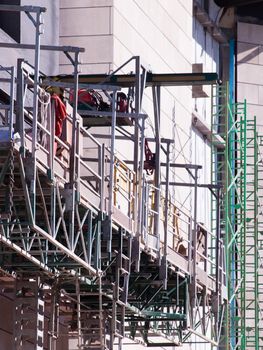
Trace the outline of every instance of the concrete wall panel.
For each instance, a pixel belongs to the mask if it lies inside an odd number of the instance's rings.
[[[263,113],[263,83],[262,85],[263,77],[263,45],[262,26],[249,23],[238,23],[238,49],[237,60],[238,64],[237,71],[237,92],[238,90],[237,98],[241,103],[245,98],[247,102],[247,114],[248,118],[252,118],[256,115],[259,129],[262,133],[261,127],[262,123],[261,121]]]
[[[87,7],[85,8],[77,8],[61,9],[60,28],[60,32],[62,37],[66,36],[70,36],[97,35],[101,35],[110,34],[111,29],[110,14],[110,7],[89,8]]]
[[[192,0],[185,1],[183,0],[172,1],[168,0],[160,0],[159,3],[167,14],[167,15],[172,17],[173,20],[183,32],[184,33],[191,36],[192,28]]]
[[[95,7],[99,7],[112,6],[113,4],[113,0],[73,0],[75,1],[69,0],[60,0],[60,7],[61,9],[70,8],[80,8]]]
[[[262,91],[260,88],[260,86],[253,84],[248,84],[242,83],[240,82],[238,86],[238,100],[241,101],[245,100],[246,99],[249,104],[263,104],[259,102],[262,101],[263,97],[263,95],[260,99],[260,91]]]
[[[238,70],[237,75],[238,73],[238,82],[252,84],[260,85],[263,80],[263,66],[251,64],[242,64],[238,66]]]
[[[189,71],[192,60],[192,50],[190,37],[191,31],[186,34],[179,28],[175,21],[172,21],[168,13],[161,7],[157,1],[151,2],[151,11],[158,14],[158,21],[155,23],[148,15],[147,2],[143,1],[140,5],[133,1],[124,2],[116,0],[114,10],[114,32],[116,41],[118,40],[132,52],[137,55],[140,55],[145,61],[150,63],[153,70],[172,71],[182,72]],[[178,8],[175,3],[174,11]],[[179,47],[184,47],[184,50],[180,50]],[[115,50],[117,60],[117,51]]]
[[[80,68],[80,73],[83,74],[106,74],[111,71],[111,69],[112,65],[110,61],[109,63],[87,64],[82,64]],[[73,74],[73,69],[72,65],[67,64],[67,65],[60,64],[60,72],[64,74]]]
[[[258,45],[248,43],[244,42],[238,42],[237,49],[238,64],[259,64],[259,51],[260,46]]]
[[[38,0],[36,5],[45,7],[47,10],[42,16],[44,23],[42,27],[43,33],[40,37],[41,44],[46,45],[59,45],[59,2],[51,0]],[[48,75],[53,75],[58,73],[59,56],[59,52],[49,51],[41,51],[40,66],[41,70]],[[25,13],[21,13],[21,42],[24,43],[34,44],[35,40],[34,24],[30,20]],[[34,62],[34,50],[27,50],[24,56],[32,65]],[[29,1],[25,0],[21,0],[21,5],[28,5]]]
[[[44,26],[44,32],[41,34],[40,39],[41,44],[50,45],[59,45],[59,8],[58,3],[51,0],[39,0],[37,5],[47,7],[47,12],[43,14]],[[18,58],[23,58],[33,65],[34,63],[34,50],[10,49],[4,49],[3,47],[0,59],[0,64],[3,66],[7,66],[16,65]],[[58,52],[41,51],[40,58],[40,70],[49,75],[58,74],[58,64],[59,56]],[[30,44],[35,44],[35,27],[25,13],[21,13],[21,43]],[[15,43],[15,41],[9,37],[6,33],[0,30],[0,42]],[[28,5],[28,1],[21,0],[21,5]]]
[[[112,1],[103,0],[101,1],[87,1],[79,0],[75,2],[70,2],[66,0],[61,0],[60,5],[60,13],[61,17],[60,24],[60,44],[65,45],[73,45],[85,48],[85,52],[80,57],[82,63],[81,72],[83,73],[107,73],[110,71],[113,58],[112,20]],[[72,73],[72,68],[64,55],[60,55],[60,71],[65,74]]]
[[[113,43],[112,36],[108,35],[103,35],[99,36],[92,36],[74,37],[75,36],[67,37],[61,37],[61,45],[70,45],[77,40],[79,46],[85,48],[85,52],[81,54],[80,58],[82,64],[94,64],[98,63],[98,57],[100,57],[100,63],[106,63],[111,62],[112,56],[112,47]],[[61,64],[69,64],[68,58],[61,52],[60,60]]]
[[[241,42],[257,44],[263,45],[262,27],[263,26],[259,25],[248,23],[239,22],[238,25],[238,34],[237,32],[238,37],[238,41]]]

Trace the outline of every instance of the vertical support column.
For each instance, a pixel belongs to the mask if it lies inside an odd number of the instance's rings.
[[[111,148],[110,159],[110,168],[109,189],[109,198],[108,207],[109,231],[109,235],[107,243],[107,252],[109,253],[109,257],[111,257],[112,241],[112,222],[113,206],[113,202],[114,180],[114,173],[115,151],[115,144],[116,112],[116,91],[113,92],[112,101],[112,116],[111,137],[111,145],[110,150]]]
[[[136,271],[139,271],[140,267],[140,233],[138,212],[139,198],[139,191],[138,187],[139,173],[138,175],[139,167],[139,118],[135,118],[134,141],[134,151],[133,158],[134,156],[133,168],[135,175],[134,197],[133,214],[133,218],[136,232],[136,236],[133,242],[134,259],[136,264]],[[136,55],[135,60],[135,71],[136,75],[135,96],[135,112],[138,116],[141,110],[141,68],[140,57]]]
[[[50,158],[50,160],[49,179],[51,183],[50,186],[50,193],[51,191],[50,200],[50,223],[52,236],[55,237],[56,233],[56,184],[54,176],[54,168],[55,146],[55,110],[54,105],[55,104],[51,103],[50,110],[50,120],[49,124],[50,140],[49,154]]]
[[[138,55],[135,59],[136,84],[135,89],[135,112],[138,116],[141,110],[141,76],[140,72],[141,68],[140,58]],[[135,120],[135,131],[134,152],[134,171],[137,178],[138,172],[139,160],[138,155],[139,157],[139,120],[137,117]]]
[[[59,300],[60,294],[59,283],[57,278],[51,288],[51,294],[50,315],[49,323],[48,342],[48,350],[56,350],[56,346],[58,337],[59,329]]]
[[[142,239],[143,229],[143,214],[142,216],[143,208],[143,199],[144,187],[143,174],[144,154],[144,150],[145,134],[144,136],[145,128],[145,119],[143,116],[141,120],[141,125],[140,129],[141,133],[140,142],[140,161],[138,170],[138,174],[136,176],[137,187],[136,185],[137,196],[135,198],[135,202],[137,197],[138,201],[137,202],[137,218],[136,237],[138,246],[137,247],[138,252],[136,262],[136,270],[139,271],[140,267],[140,244]],[[139,118],[137,118],[137,121],[139,125]]]
[[[105,182],[105,145],[103,142],[103,144],[99,146],[99,174],[101,178],[100,181],[99,189],[100,191],[100,210],[102,214],[105,210],[105,205],[104,190]]]
[[[105,332],[104,321],[103,306],[102,287],[102,277],[100,273],[98,278],[99,280],[99,328],[100,346],[100,350],[105,350],[105,345],[104,347],[105,341]]]
[[[221,264],[221,250],[222,248],[220,242],[220,189],[218,188],[214,194],[216,197],[216,246],[215,244],[216,252],[215,266],[216,272],[216,291],[214,297],[215,322],[216,328],[216,337],[220,336],[219,335],[220,320],[219,317],[219,305],[221,304],[222,292],[222,282],[220,272],[222,267]]]
[[[78,279],[76,279],[76,286],[77,304],[77,323],[78,341],[78,347],[81,348],[82,348],[83,340],[82,330],[82,326],[81,317],[82,319],[81,310],[81,301],[80,288],[80,284]]]
[[[162,260],[162,267],[163,277],[162,275],[165,291],[167,288],[167,265],[168,245],[168,221],[169,201],[169,183],[170,179],[169,175],[170,171],[170,143],[168,140],[167,144],[166,157],[166,169],[165,190],[165,203],[164,224],[164,250]]]
[[[21,142],[20,152],[23,158],[25,155],[25,136],[24,131],[25,133],[24,120],[24,81],[23,68],[23,64],[24,60],[22,59],[18,59],[17,62],[17,81],[16,98],[17,102],[16,111],[16,117],[17,115],[15,131],[19,133],[21,141]]]
[[[38,293],[37,304],[37,326],[36,339],[37,345],[36,350],[44,350],[44,306],[43,291],[41,290],[40,289]]]
[[[102,213],[100,213],[97,219],[97,222],[95,234],[95,247],[94,262],[94,266],[97,270],[100,269],[101,269],[101,236],[102,218]]]
[[[196,276],[196,272],[197,254],[197,250],[196,252],[197,246],[197,193],[198,185],[197,180],[198,172],[198,168],[195,168],[194,171],[194,177],[193,175],[194,181],[194,213],[193,217],[192,226],[191,245],[191,253],[190,251],[192,261],[191,280],[190,298],[191,312],[192,322],[194,322],[194,316],[193,318],[194,313],[197,303],[197,295]]]
[[[87,225],[87,239],[86,237],[87,245],[87,251],[88,263],[91,264],[92,250],[92,212],[93,211],[89,210],[86,221]],[[95,237],[95,241],[97,241],[97,237]],[[96,263],[95,261],[95,265],[97,265]]]
[[[40,7],[36,14],[36,20],[34,23],[36,28],[35,41],[35,52],[34,65],[35,69],[34,76],[34,84],[33,107],[33,115],[32,138],[32,174],[31,185],[30,189],[33,218],[35,221],[36,203],[36,161],[37,139],[37,134],[38,112],[38,106],[39,100],[38,96],[39,80],[40,58],[40,36],[41,32],[40,28],[42,23],[41,20],[41,12]]]
[[[81,132],[80,127],[80,122],[81,121],[77,120],[76,133],[76,175],[75,173],[76,179],[76,186],[75,184],[76,190],[76,200],[79,204],[80,196],[80,157],[81,153],[80,146],[80,136]]]
[[[72,141],[70,153],[70,171],[69,184],[70,206],[69,210],[70,214],[69,227],[69,240],[72,250],[74,245],[74,228],[75,216],[76,194],[76,184],[78,180],[76,177],[76,162],[77,150],[78,150],[76,142],[77,140],[77,119],[78,97],[78,89],[79,67],[79,52],[75,52],[74,61],[74,82],[73,105],[73,109],[72,132]]]
[[[233,173],[236,165],[234,159],[235,155],[231,148],[231,144],[235,141],[234,140],[233,132],[230,132],[234,125],[235,121],[233,117],[233,107],[236,100],[235,91],[236,82],[235,59],[235,45],[236,47],[235,39],[231,39],[229,43],[229,88],[227,94],[227,100],[228,100],[230,109],[227,114],[229,114],[226,126],[227,130],[227,150],[229,151],[228,155],[226,152],[226,161],[230,163],[231,170]],[[227,282],[228,284],[228,292],[229,296],[232,300],[230,304],[227,308],[227,325],[226,330],[227,334],[226,345],[227,349],[235,348],[236,344],[235,333],[235,322],[233,321],[235,317],[235,313],[236,301],[232,297],[231,293],[234,288],[235,281],[235,277],[234,273],[229,271],[234,271],[235,267],[233,262],[230,261],[234,260],[234,255],[228,247],[229,242],[231,242],[231,236],[230,225],[229,230],[227,229],[226,240],[227,274],[229,278]],[[235,216],[234,210],[235,198],[233,194],[235,190],[231,189],[229,192],[229,201],[228,199],[229,208],[227,208],[227,212],[229,210],[230,219],[230,223],[234,226]],[[231,176],[231,172],[227,170],[228,174],[228,180],[227,187],[232,180]]]
[[[14,67],[11,67],[10,70],[10,76],[11,74],[10,83],[10,105],[8,122],[10,126],[9,135],[9,139],[12,140],[13,138],[13,131],[14,113],[14,88],[15,80],[14,71]]]
[[[154,111],[155,129],[156,134],[155,138],[156,142],[155,157],[155,174],[154,178],[155,186],[155,206],[154,210],[156,214],[154,218],[154,230],[157,237],[157,250],[159,253],[159,263],[161,258],[160,253],[160,228],[159,230],[160,222],[160,191],[161,177],[160,154],[161,147],[160,128],[160,86],[153,86],[152,90],[153,94]]]

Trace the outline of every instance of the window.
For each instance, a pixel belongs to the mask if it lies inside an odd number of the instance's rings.
[[[17,42],[20,43],[20,21],[21,23],[20,16],[20,12],[12,12],[0,11],[0,28],[5,32],[12,38]],[[0,0],[0,5],[19,5],[20,7],[20,0]]]

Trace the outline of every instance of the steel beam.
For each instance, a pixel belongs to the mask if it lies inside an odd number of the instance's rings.
[[[85,52],[85,50],[84,48],[69,46],[58,46],[44,45],[40,45],[40,50],[49,51],[66,52],[70,53]],[[0,47],[3,48],[25,49],[28,50],[35,50],[35,44],[26,44],[10,43],[0,42]]]
[[[148,71],[146,75],[145,87],[162,86],[182,86],[205,85],[212,85],[217,83],[218,79],[217,73],[189,73],[155,74]],[[110,75],[98,74],[96,75],[82,75],[80,78],[80,83],[93,84],[100,84],[103,82],[113,84],[122,87],[134,87],[136,84],[137,78],[136,74],[122,74]],[[65,82],[71,82],[73,77],[69,75],[67,76],[58,76],[53,79],[59,79]]]

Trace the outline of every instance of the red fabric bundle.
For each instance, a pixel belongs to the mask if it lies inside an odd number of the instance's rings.
[[[56,120],[55,121],[55,135],[58,137],[60,137],[62,133],[62,128],[63,122],[66,117],[67,113],[66,112],[66,107],[57,94],[53,94],[52,97],[51,97],[54,103]]]

